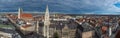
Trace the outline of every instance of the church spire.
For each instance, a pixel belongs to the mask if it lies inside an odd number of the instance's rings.
[[[48,6],[47,4],[46,9],[44,21],[44,25],[47,25],[47,27],[50,23],[49,19],[50,20],[49,18],[50,16],[49,15],[49,11]]]
[[[46,7],[46,10],[44,18],[45,18],[44,21],[44,29],[43,27],[44,32],[44,36],[48,38],[49,38],[49,29],[50,21],[49,16],[50,18],[49,13],[48,4]]]
[[[46,9],[45,16],[45,20],[48,20],[49,22],[49,9],[47,4]]]
[[[22,18],[20,16],[23,11],[22,8],[19,8],[18,11],[18,19]]]

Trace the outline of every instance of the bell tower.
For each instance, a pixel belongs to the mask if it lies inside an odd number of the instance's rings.
[[[23,11],[22,8],[19,8],[18,11],[18,19],[22,18],[21,17],[20,15],[21,15]]]
[[[44,33],[44,37],[49,38],[49,30],[50,20],[49,16],[50,18],[49,14],[49,10],[47,5],[46,10],[44,18],[44,25],[43,29]]]

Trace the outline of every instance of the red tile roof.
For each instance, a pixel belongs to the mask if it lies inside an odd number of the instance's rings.
[[[22,17],[20,18],[25,18],[29,19],[33,18],[32,14],[24,13],[20,15]]]
[[[108,28],[107,26],[102,26],[102,30],[101,28],[103,34],[104,33],[105,33]]]
[[[120,31],[119,29],[115,36],[115,38],[120,38]]]

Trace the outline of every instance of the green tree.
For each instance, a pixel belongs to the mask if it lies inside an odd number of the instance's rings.
[[[59,36],[57,32],[55,32],[53,36],[53,38],[59,38]]]

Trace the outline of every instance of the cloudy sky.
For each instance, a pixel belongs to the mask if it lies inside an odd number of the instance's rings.
[[[44,12],[46,7],[46,5],[48,5],[50,10],[50,12],[54,12],[67,13],[74,13],[78,14],[76,13],[83,14],[81,13],[88,14],[120,14],[120,0],[0,0],[0,12],[17,12],[18,7],[19,8],[23,8],[24,11],[29,11],[40,12]]]

